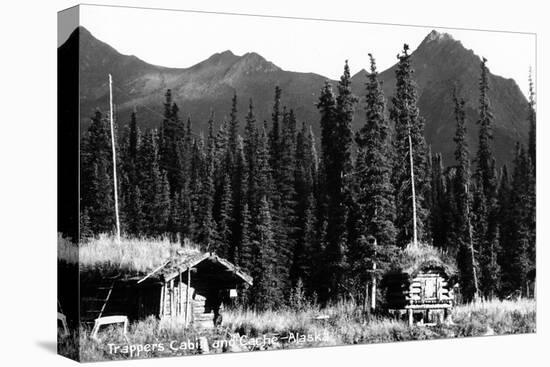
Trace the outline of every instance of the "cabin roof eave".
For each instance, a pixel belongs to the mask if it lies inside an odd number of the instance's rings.
[[[140,279],[138,284],[148,279],[153,278],[161,279],[166,282],[176,278],[181,273],[185,272],[206,260],[215,261],[222,265],[228,270],[232,272],[246,283],[253,286],[253,280],[251,276],[242,271],[239,267],[211,252],[208,252],[194,258],[190,261],[184,261],[172,266],[170,270],[166,269],[173,261],[168,261]]]

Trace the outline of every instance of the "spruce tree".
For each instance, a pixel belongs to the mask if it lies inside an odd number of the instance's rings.
[[[460,222],[457,205],[455,181],[456,167],[445,167],[443,161],[441,153],[437,153],[431,157],[431,180],[430,219],[432,244],[442,250],[454,256],[457,252],[457,239],[460,232],[460,226],[456,225]]]
[[[430,218],[432,241],[433,245],[441,249],[445,249],[447,246],[447,233],[449,229],[448,204],[449,197],[448,196],[446,184],[446,177],[444,174],[444,170],[441,153],[438,153],[431,157],[431,189],[430,212],[431,220]]]
[[[258,190],[257,196],[260,200],[265,197],[268,202],[271,202],[274,195],[275,188],[272,171],[269,162],[270,158],[269,145],[269,138],[267,130],[264,126],[260,132],[256,151],[257,163],[256,186]],[[252,218],[257,218],[259,215],[260,202],[258,200],[250,210]]]
[[[528,191],[527,199],[528,198],[527,206],[528,216],[528,224],[527,224],[530,236],[529,237],[528,252],[529,260],[534,268],[536,253],[536,122],[535,95],[532,76],[530,71],[529,78],[529,112],[528,117],[530,128],[529,132],[528,151],[528,162],[524,163],[529,167],[530,165],[530,175],[527,177],[528,183],[527,187]]]
[[[478,267],[477,273],[478,285],[478,291],[483,293],[482,282],[481,278],[483,271],[484,259],[480,258],[485,254],[485,249],[489,246],[487,242],[487,235],[489,226],[488,219],[488,208],[487,199],[484,192],[483,187],[477,180],[473,186],[472,209],[472,226],[475,260]]]
[[[164,118],[161,125],[159,144],[159,167],[166,172],[169,183],[171,193],[179,192],[182,187],[185,175],[184,170],[184,166],[182,161],[185,154],[182,150],[182,144],[184,133],[184,127],[183,123],[179,118],[179,110],[177,105],[173,102],[171,89],[168,89],[165,95],[164,110]]]
[[[214,153],[215,145],[213,129],[213,116],[211,115],[208,124],[208,137],[206,145],[206,150],[201,172],[201,187],[199,203],[200,205],[199,209],[200,213],[198,217],[200,218],[198,240],[198,242],[207,248],[215,248],[218,240],[213,215],[213,205],[215,189],[214,178],[214,170],[215,166],[214,157]]]
[[[254,245],[252,241],[253,232],[251,227],[252,225],[250,213],[248,204],[245,204],[243,209],[242,218],[242,233],[240,247],[241,251],[240,262],[239,266],[243,268],[246,272],[250,274],[253,272],[255,263]]]
[[[478,110],[479,116],[477,123],[479,126],[479,146],[476,158],[477,163],[476,178],[483,188],[484,194],[489,202],[493,199],[496,193],[496,178],[493,169],[493,163],[494,157],[492,143],[493,135],[492,131],[493,125],[493,114],[491,110],[488,93],[489,89],[488,80],[488,72],[486,64],[487,59],[483,58],[480,65],[481,69],[481,74],[479,84],[480,93]]]
[[[232,216],[233,220],[231,243],[231,247],[229,255],[229,259],[239,265],[240,249],[243,226],[242,218],[244,207],[246,203],[246,189],[248,180],[246,168],[247,164],[244,152],[244,143],[242,137],[238,136],[237,146],[232,184],[233,199],[232,200],[233,212]]]
[[[298,202],[296,213],[299,216],[305,212],[307,197],[312,190],[313,184],[313,178],[311,168],[311,166],[307,144],[307,130],[304,122],[301,128],[297,133],[296,138],[296,143],[295,160],[294,164],[295,168],[294,173],[294,189]],[[306,199],[302,198],[306,195]]]
[[[169,185],[167,175],[159,166],[159,155],[157,134],[155,130],[148,130],[145,133],[138,151],[137,166],[139,182],[139,187],[143,201],[142,209],[143,213],[143,233],[150,236],[156,236],[162,234],[167,230],[168,226],[170,211],[170,198]]]
[[[325,253],[327,280],[325,285],[327,296],[335,301],[343,294],[343,278],[347,267],[346,258],[346,251],[347,233],[346,229],[348,212],[346,204],[349,197],[349,176],[352,166],[351,155],[352,132],[351,127],[354,111],[354,106],[357,100],[351,91],[351,78],[348,65],[346,61],[343,74],[338,84],[338,96],[334,99],[330,84],[326,83],[322,90],[317,106],[321,114],[322,141],[325,188],[326,192],[327,214],[326,246]]]
[[[140,189],[138,184],[128,185],[126,193],[124,191],[124,218],[125,230],[128,234],[137,236],[141,234],[143,225],[143,212],[142,210],[143,202]]]
[[[365,239],[370,236],[376,239],[379,248],[365,249],[359,249],[362,254],[370,258],[364,259],[358,253],[354,261],[361,266],[355,267],[363,283],[367,278],[367,272],[372,267],[368,260],[377,262],[377,266],[382,269],[386,269],[393,256],[395,250],[396,230],[393,222],[395,217],[394,190],[391,181],[392,163],[391,140],[391,132],[388,120],[385,115],[385,100],[374,57],[369,53],[370,63],[370,72],[367,76],[365,102],[365,123],[357,133],[355,139],[358,148],[355,171],[355,178],[357,182],[357,199],[360,228],[360,236]]]
[[[527,153],[525,157],[525,162],[527,174],[527,199],[525,203],[527,215],[527,226],[529,235],[528,242],[528,255],[531,266],[534,270],[536,263],[536,232],[537,234],[536,225],[536,178],[535,167]]]
[[[479,212],[475,213],[479,223],[476,233],[480,255],[481,274],[488,274],[486,269],[494,256],[494,252],[499,252],[499,247],[496,238],[498,234],[498,214],[497,191],[497,182],[495,162],[492,143],[493,137],[492,131],[494,118],[490,105],[489,97],[488,70],[486,65],[487,59],[483,58],[480,64],[480,73],[479,88],[480,92],[478,112],[479,116],[477,123],[479,126],[479,144],[476,159],[477,164],[475,177],[476,179],[476,185],[483,194],[479,193],[476,197],[484,202],[474,203]],[[493,275],[486,279],[480,279],[481,291],[487,296],[494,295],[497,291],[497,283],[493,282]]]
[[[190,152],[188,159],[188,176],[186,179],[189,191],[192,213],[194,220],[197,225],[197,230],[193,232],[190,238],[192,241],[199,242],[199,235],[201,230],[200,225],[202,222],[202,217],[203,213],[201,203],[202,186],[203,180],[202,181],[204,166],[204,137],[201,133],[197,139],[193,139]]]
[[[228,173],[230,164],[227,145],[228,141],[228,125],[225,119],[221,124],[216,134],[215,138],[214,161],[214,172],[215,194],[215,198],[213,208],[213,215],[216,222],[219,224],[222,199],[224,192],[225,177]]]
[[[273,108],[271,118],[272,116],[272,126],[270,131],[269,129],[269,141],[270,165],[274,173],[279,173],[280,152],[281,154],[280,144],[281,136],[280,138],[281,131],[281,127],[280,127],[282,111],[281,102],[281,97],[282,91],[280,87],[276,85],[275,90]]]
[[[442,180],[444,181],[444,193],[443,200],[441,200],[441,210],[443,218],[444,231],[443,232],[443,242],[441,248],[452,256],[456,256],[458,248],[455,244],[461,230],[458,225],[459,221],[458,222],[459,213],[457,205],[457,197],[455,181],[456,170],[455,167],[449,167],[445,168]]]
[[[501,227],[505,223],[505,219],[507,218],[510,208],[509,202],[510,198],[511,188],[511,184],[510,175],[509,175],[507,166],[506,164],[502,166],[499,175],[498,198],[499,211],[499,215],[498,215],[500,219],[499,223]]]
[[[216,156],[215,160],[217,164],[217,171],[221,173],[225,172],[227,168],[225,165],[227,162],[228,140],[229,140],[228,130],[229,128],[227,120],[223,120],[217,132],[215,141],[216,143],[215,148]]]
[[[233,194],[231,188],[231,179],[229,173],[226,172],[223,178],[220,212],[218,223],[218,231],[219,241],[215,251],[221,256],[228,257],[230,251],[232,236],[233,220]]]
[[[497,183],[497,174],[495,160],[493,159],[491,166],[492,172],[495,182],[495,187],[491,200],[487,200],[487,231],[484,241],[480,241],[481,249],[480,247],[479,262],[481,270],[480,279],[480,288],[486,298],[491,299],[495,297],[500,291],[501,282],[500,265],[497,263],[498,255],[501,251],[499,220],[499,211],[496,181]]]
[[[302,281],[308,291],[312,289],[312,281],[313,259],[315,255],[315,244],[316,238],[315,223],[316,219],[315,212],[315,200],[312,192],[307,198],[306,207],[303,213],[302,220],[302,224],[297,239],[293,255],[292,267],[290,271],[293,287],[300,281]]]
[[[297,220],[296,213],[297,201],[295,187],[296,147],[296,121],[293,110],[287,112],[285,108],[283,115],[282,124],[282,134],[280,146],[280,153],[278,191],[280,199],[280,205],[276,220],[276,224],[278,228],[274,229],[278,243],[277,255],[278,254],[277,270],[280,280],[280,286],[288,291],[291,287],[289,269],[291,268],[292,258],[296,245],[297,229]]]
[[[497,296],[501,286],[501,268],[498,262],[498,258],[500,246],[500,228],[497,223],[494,234],[491,238],[491,242],[484,248],[481,257],[483,259],[481,276],[481,287],[484,291],[484,294],[487,299],[493,299]]]
[[[83,138],[81,150],[81,181],[87,184],[82,186],[81,197],[81,206],[82,210],[86,210],[90,225],[89,228],[95,235],[102,232],[111,232],[114,225],[114,205],[112,171],[112,154],[110,134],[107,125],[107,120],[98,109],[92,118],[91,123]]]
[[[315,203],[315,183],[317,172],[314,143],[314,138],[304,122],[296,138],[295,177],[296,206],[295,215],[297,219],[296,224],[296,242],[294,250],[292,266],[290,274],[293,287],[301,280],[308,291],[310,287],[311,270],[311,258],[313,246],[315,231],[316,212]]]
[[[132,170],[135,170],[135,166],[137,157],[137,153],[140,133],[137,124],[137,118],[135,108],[132,113],[129,125],[128,150],[127,161],[130,168],[128,171],[132,174],[136,174]]]
[[[215,154],[216,146],[216,137],[214,131],[214,113],[212,110],[210,116],[208,123],[208,135],[206,144],[207,156],[209,156],[213,163],[215,162],[215,158],[216,158]]]
[[[531,69],[529,75],[529,98],[528,117],[529,129],[528,150],[529,156],[531,160],[533,167],[533,171],[536,176],[536,122],[535,99],[535,95],[532,76]]]
[[[283,298],[280,286],[278,282],[276,271],[276,258],[275,243],[273,231],[269,204],[267,198],[263,197],[261,200],[258,220],[254,230],[254,245],[256,249],[256,255],[257,263],[254,267],[253,278],[255,279],[252,291],[254,304],[258,309],[271,309],[279,307]]]
[[[232,157],[236,157],[238,147],[238,143],[239,123],[237,113],[237,95],[235,92],[232,98],[232,102],[230,114],[230,118],[228,124],[228,147]]]
[[[176,227],[178,228],[180,236],[180,240],[189,239],[194,239],[197,231],[197,221],[194,215],[193,209],[191,189],[189,187],[189,183],[185,183],[183,188],[174,200],[177,206],[173,211],[178,214],[175,219]]]
[[[454,112],[456,121],[456,131],[454,139],[456,146],[454,155],[456,162],[456,169],[454,182],[455,190],[457,215],[455,225],[457,229],[456,243],[457,259],[462,287],[463,297],[467,300],[472,300],[478,292],[478,266],[476,253],[474,250],[472,227],[471,223],[472,219],[471,205],[472,206],[471,185],[470,154],[468,144],[466,140],[467,132],[464,106],[466,102],[463,98],[459,98],[455,89],[453,94],[453,98],[455,106]]]
[[[530,225],[532,220],[531,215],[531,208],[534,204],[529,191],[529,187],[530,183],[528,178],[532,175],[532,168],[528,152],[519,142],[516,147],[516,156],[514,162],[514,170],[513,174],[509,200],[508,213],[504,226],[504,232],[505,240],[502,252],[502,296],[508,296],[515,291],[525,294],[527,275],[529,271],[535,268],[534,255],[534,241]]]
[[[321,130],[321,163],[320,180],[321,192],[319,193],[318,222],[319,229],[318,232],[321,239],[318,249],[323,251],[316,260],[317,269],[324,267],[329,263],[330,259],[325,254],[329,242],[327,226],[328,227],[329,202],[334,201],[331,196],[340,191],[340,187],[335,189],[334,175],[339,174],[333,172],[334,160],[331,149],[334,145],[333,137],[335,136],[336,112],[336,102],[334,93],[331,84],[327,81],[322,88],[317,106],[321,116],[320,122]],[[316,272],[316,281],[313,285],[320,298],[325,301],[328,299],[329,295],[331,276],[327,273],[338,275],[340,278],[343,271],[341,266],[344,255],[344,250],[341,242],[334,243],[334,238],[332,238],[332,252],[338,253],[333,258],[334,263],[329,270]],[[334,270],[340,271],[334,274]]]
[[[181,153],[180,164],[182,168],[182,174],[185,173],[185,177],[182,177],[182,185],[189,182],[189,176],[193,174],[193,161],[196,157],[196,151],[194,150],[197,142],[194,135],[192,131],[192,124],[191,117],[188,115],[183,134],[183,138],[180,149]]]
[[[159,177],[156,189],[154,202],[153,209],[154,209],[153,214],[156,224],[156,233],[160,235],[166,233],[168,225],[169,217],[171,211],[171,207],[170,188],[167,173],[161,170],[158,177]]]
[[[390,113],[390,117],[395,126],[395,137],[394,141],[395,157],[393,175],[393,185],[396,192],[396,218],[395,225],[398,230],[396,240],[398,245],[403,246],[412,241],[413,237],[413,215],[410,154],[410,145],[412,145],[413,157],[414,183],[416,194],[416,203],[417,231],[419,240],[426,240],[426,227],[428,216],[426,197],[429,193],[430,188],[428,177],[428,161],[426,145],[424,134],[424,120],[420,115],[417,105],[418,98],[415,84],[413,80],[413,70],[411,64],[411,58],[408,45],[405,44],[402,52],[398,57],[398,62],[396,70],[396,89],[392,101],[392,107]]]
[[[243,141],[244,145],[244,151],[246,166],[247,188],[246,186],[247,195],[246,200],[248,205],[253,207],[259,202],[258,191],[258,161],[257,153],[258,139],[258,131],[256,125],[256,119],[254,113],[254,107],[251,99],[249,105],[249,109],[247,114]]]
[[[138,152],[138,147],[140,139],[140,132],[137,123],[136,111],[134,110],[131,115],[130,121],[120,157],[122,162],[121,179],[121,209],[123,219],[122,222],[124,229],[128,234],[139,235],[141,231],[143,216],[141,207],[142,203],[141,193],[139,186],[137,171],[136,167]]]
[[[351,153],[353,136],[351,127],[355,110],[355,105],[359,99],[352,94],[351,85],[351,77],[348,63],[346,59],[343,73],[338,84],[338,95],[336,99],[336,142],[332,142],[339,145],[335,155],[335,161],[338,162],[339,169],[343,174],[342,179],[345,179],[346,175],[350,173],[352,169],[352,164]]]
[[[131,114],[130,120],[127,128],[121,139],[122,140],[119,144],[120,148],[120,153],[117,158],[119,158],[122,168],[120,174],[127,176],[127,180],[121,180],[126,182],[128,186],[137,184],[136,169],[137,152],[141,133],[137,125],[137,115],[135,109]],[[123,191],[127,188],[124,186]]]
[[[85,241],[90,238],[93,237],[94,233],[92,232],[90,218],[88,214],[88,210],[89,209],[85,208],[80,212],[79,225],[79,231],[80,241]]]

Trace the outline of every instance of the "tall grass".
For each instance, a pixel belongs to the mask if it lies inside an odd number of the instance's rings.
[[[453,310],[452,317],[454,323],[459,326],[465,326],[465,329],[460,329],[460,336],[483,335],[530,333],[536,331],[536,302],[532,299],[519,299],[514,301],[505,300],[505,301],[494,300],[490,301],[482,301],[465,305],[458,306]]]
[[[416,325],[409,327],[405,322],[380,316],[365,317],[360,307],[351,302],[339,303],[324,309],[313,308],[302,312],[284,311],[271,311],[259,312],[248,310],[231,310],[224,313],[223,325],[234,332],[255,336],[270,333],[277,333],[281,334],[291,332],[314,333],[327,333],[332,336],[329,345],[342,344],[369,343],[456,337],[527,333],[536,332],[536,302],[530,298],[516,301],[488,301],[456,306],[452,313],[452,324],[443,324],[432,327]],[[329,317],[325,320],[316,318],[320,313]]]
[[[206,338],[211,345],[209,353],[221,353],[229,351],[240,351],[328,346],[347,344],[391,342],[410,340],[421,340],[470,336],[494,335],[536,332],[536,305],[534,300],[523,300],[513,301],[490,301],[458,306],[452,311],[453,323],[434,326],[424,326],[416,325],[409,327],[406,322],[379,316],[364,316],[360,307],[352,302],[342,302],[322,309],[315,305],[303,310],[256,311],[248,309],[232,309],[224,311],[222,325],[214,329],[185,328],[180,324],[160,321],[152,317],[131,324],[126,340],[117,328],[111,327],[100,332],[100,341],[90,339],[90,329],[80,328],[80,356],[83,361],[97,361],[109,359],[143,358],[201,353],[201,350],[172,350],[168,347],[163,351],[155,351],[138,355],[109,353],[108,342],[120,345],[140,345],[162,343],[168,346],[170,342],[195,341],[202,337]],[[251,338],[276,335],[281,338],[278,342],[260,348],[256,346],[218,347],[212,346],[213,341],[231,341],[242,335]],[[298,335],[321,335],[322,339],[301,343],[290,343],[286,337],[291,333]],[[61,340],[61,347],[72,343],[72,338],[64,344]]]
[[[67,262],[75,265],[78,261],[78,246],[62,236],[60,233],[58,233],[57,244],[58,260]]]

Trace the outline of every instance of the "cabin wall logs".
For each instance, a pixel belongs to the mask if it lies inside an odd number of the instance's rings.
[[[196,293],[192,287],[188,287],[184,282],[177,279],[173,279],[164,284],[161,289],[161,296],[160,294],[161,303],[160,318],[175,318],[180,319],[189,323],[193,323],[208,326],[213,325],[214,316],[213,312],[206,313],[205,306],[206,298]],[[189,305],[186,303],[189,297]],[[187,293],[189,289],[189,296]]]
[[[388,292],[387,297],[388,308],[393,309],[403,308],[408,305],[427,304],[452,304],[453,298],[452,292],[450,291],[448,281],[441,273],[434,271],[422,272],[411,279],[407,274],[403,273],[395,274],[385,280]]]
[[[411,304],[423,303],[449,303],[452,299],[451,295],[450,295],[447,281],[437,273],[423,273],[412,279],[412,280],[409,286],[408,293],[406,298]]]

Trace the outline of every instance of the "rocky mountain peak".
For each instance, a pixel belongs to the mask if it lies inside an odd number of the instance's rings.
[[[254,52],[249,52],[240,57],[237,62],[233,65],[231,69],[233,74],[237,73],[238,74],[263,73],[267,73],[282,70],[271,62],[267,61],[264,57]]]
[[[238,60],[239,60],[239,56],[235,55],[231,50],[227,50],[222,52],[216,53],[211,56],[207,59],[194,66],[194,68],[201,67],[206,67],[210,66],[219,67],[229,67],[233,64]]]
[[[443,32],[439,32],[435,30],[432,30],[427,36],[424,41],[425,42],[440,42],[451,41],[455,41],[453,37],[448,33]]]

